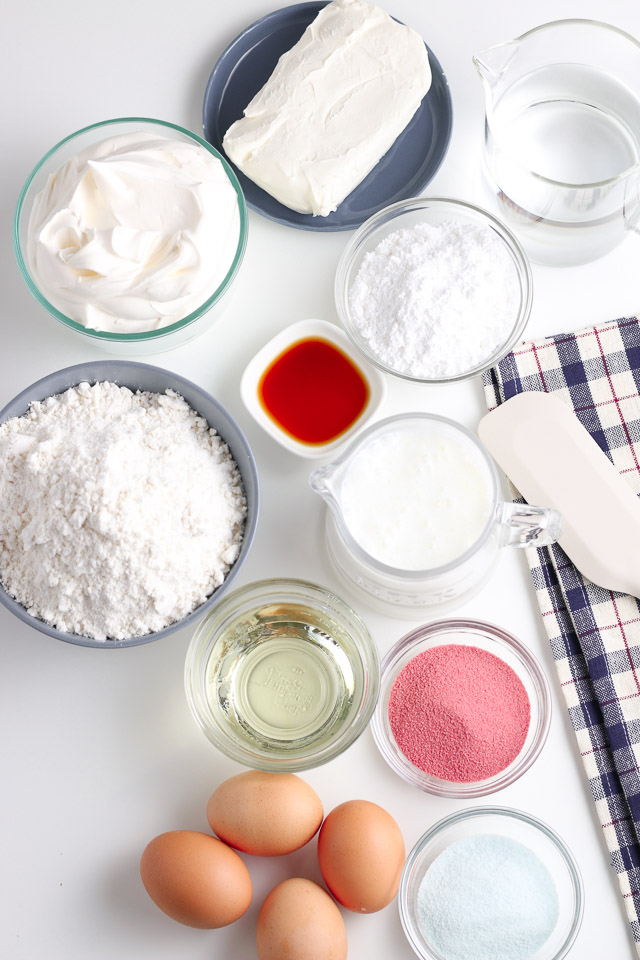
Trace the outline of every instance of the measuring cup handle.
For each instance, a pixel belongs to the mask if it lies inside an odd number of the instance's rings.
[[[640,175],[636,175],[629,180],[625,188],[624,211],[624,220],[626,228],[640,235]]]
[[[546,546],[557,541],[561,534],[563,521],[560,513],[552,509],[527,504],[511,503],[501,503],[498,509],[498,518],[501,545],[505,545],[521,547],[537,547]]]

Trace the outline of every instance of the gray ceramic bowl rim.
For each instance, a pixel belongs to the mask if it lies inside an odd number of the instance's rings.
[[[235,579],[250,550],[256,531],[259,509],[259,481],[254,457],[245,435],[234,419],[218,401],[195,383],[179,375],[160,367],[128,360],[106,360],[76,364],[56,371],[42,378],[23,390],[0,411],[0,424],[11,418],[23,415],[31,403],[60,393],[84,381],[95,383],[102,380],[108,380],[128,387],[139,370],[167,381],[164,389],[176,389],[198,413],[204,416],[185,394],[195,394],[214,406],[234,438],[227,436],[206,418],[229,446],[236,461],[238,449],[247,461],[244,470],[239,466],[248,503],[248,512],[239,556],[221,585],[198,607],[186,617],[156,632],[122,640],[99,640],[62,631],[29,614],[25,607],[7,593],[0,582],[0,602],[21,621],[51,637],[80,646],[108,649],[137,646],[163,638],[191,624],[212,608],[224,595]],[[133,373],[129,383],[125,382],[127,369]],[[105,374],[105,368],[113,368],[114,374]],[[49,384],[59,384],[50,389]]]

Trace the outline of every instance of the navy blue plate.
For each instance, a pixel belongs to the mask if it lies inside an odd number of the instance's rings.
[[[273,221],[298,228],[319,231],[334,231],[355,229],[376,212],[391,203],[418,195],[435,175],[447,151],[452,130],[452,106],[448,84],[437,59],[427,46],[432,74],[432,85],[410,123],[367,177],[339,206],[335,212],[325,217],[301,214],[284,206],[234,167],[249,207]],[[233,122],[241,117],[246,106],[270,76],[280,56],[294,45],[325,4],[316,0],[285,7],[265,16],[248,27],[229,45],[213,69],[206,89],[203,108],[203,126],[206,139],[221,152],[223,135]]]

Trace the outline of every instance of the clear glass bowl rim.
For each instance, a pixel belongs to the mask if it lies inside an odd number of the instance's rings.
[[[527,324],[531,310],[533,295],[533,279],[530,263],[522,246],[514,234],[503,222],[488,211],[472,203],[455,198],[420,196],[396,202],[380,210],[359,227],[350,239],[339,260],[334,282],[334,296],[336,308],[342,326],[356,348],[373,364],[386,373],[410,382],[425,383],[452,383],[466,380],[484,372],[504,357],[519,340]],[[347,278],[360,247],[376,233],[380,227],[399,218],[403,214],[435,207],[444,210],[460,211],[464,216],[483,219],[492,227],[504,242],[512,257],[522,293],[519,311],[507,340],[492,355],[470,370],[448,377],[421,378],[397,370],[383,362],[360,341],[353,332],[349,313]]]
[[[545,822],[521,810],[504,806],[485,806],[468,808],[445,817],[437,822],[419,838],[407,857],[401,876],[398,898],[398,905],[401,924],[406,937],[414,952],[423,960],[441,960],[438,954],[429,952],[425,953],[422,945],[415,935],[416,926],[408,906],[409,880],[414,867],[429,844],[440,834],[450,827],[465,820],[480,819],[487,816],[507,817],[523,822],[542,832],[552,843],[562,858],[570,877],[574,893],[575,905],[573,920],[564,943],[552,960],[560,960],[569,952],[578,934],[582,921],[584,909],[584,891],[582,877],[574,856],[562,838]]]
[[[366,624],[350,604],[331,589],[311,581],[297,578],[278,577],[253,581],[227,594],[198,625],[187,650],[184,671],[184,681],[186,696],[192,715],[210,742],[228,757],[246,766],[273,772],[295,772],[314,768],[332,760],[354,743],[367,727],[376,706],[380,683],[380,667],[377,647]],[[211,623],[213,619],[225,622],[228,614],[240,610],[251,601],[251,607],[272,605],[282,600],[284,595],[309,604],[315,599],[326,602],[357,627],[358,634],[354,641],[360,657],[364,676],[363,694],[361,700],[335,738],[317,749],[311,744],[305,756],[292,758],[275,754],[271,757],[250,749],[205,720],[203,713],[207,714],[206,703],[202,690],[203,671],[218,637],[219,627],[212,629]]]
[[[640,50],[640,41],[626,31],[612,24],[590,18],[562,18],[537,25],[521,34],[512,40],[491,45],[488,49],[492,51],[503,47],[516,46],[542,32],[548,32],[550,28],[565,29],[595,29],[613,34],[629,42]],[[554,187],[565,188],[571,190],[592,190],[601,189],[627,179],[631,174],[640,169],[640,160],[637,160],[623,172],[602,180],[576,184],[566,181],[552,179],[537,172],[524,167],[527,173],[539,181]],[[486,102],[485,109],[485,119],[495,138],[495,134],[493,126],[493,104],[490,100]],[[478,54],[470,58],[479,71],[478,64],[482,54]]]
[[[492,794],[513,783],[531,767],[544,747],[550,727],[552,708],[549,686],[546,676],[536,657],[519,639],[505,629],[487,621],[470,618],[453,618],[433,621],[413,628],[391,647],[381,662],[380,693],[371,724],[373,737],[382,756],[394,772],[411,785],[434,796],[463,799],[474,799]],[[388,681],[396,682],[397,666],[406,654],[420,645],[425,639],[436,637],[445,645],[448,633],[469,629],[490,636],[499,648],[504,645],[514,654],[525,670],[537,694],[538,725],[528,749],[522,751],[508,767],[487,780],[461,783],[446,781],[429,775],[395,754],[386,732],[383,716],[388,704],[386,690]],[[473,637],[469,636],[469,645],[473,645]]]
[[[14,253],[21,273],[31,293],[51,315],[68,327],[84,335],[109,342],[132,343],[155,340],[183,329],[203,316],[224,295],[239,269],[247,246],[248,216],[244,195],[236,175],[224,157],[209,143],[193,132],[171,122],[145,117],[123,117],[96,122],[68,135],[49,149],[32,170],[20,191],[14,215],[13,228]],[[20,227],[22,216],[31,213],[23,208],[32,182],[41,169],[56,153],[61,147],[78,137],[91,131],[119,124],[150,124],[174,130],[203,146],[208,152],[220,160],[237,196],[240,221],[238,244],[234,258],[225,277],[217,288],[202,305],[180,320],[170,325],[155,330],[132,333],[120,333],[94,330],[71,319],[51,304],[38,287],[31,275],[23,255],[20,237]]]

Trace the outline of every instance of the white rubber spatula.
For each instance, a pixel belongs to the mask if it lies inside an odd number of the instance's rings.
[[[583,575],[601,587],[640,597],[640,500],[570,409],[558,398],[542,392],[526,392],[513,397],[480,420],[478,435],[494,458],[527,501],[555,508],[564,516],[563,530],[558,542]]]

